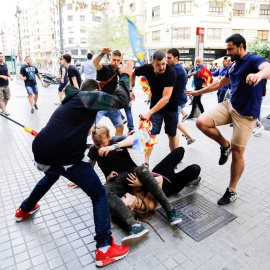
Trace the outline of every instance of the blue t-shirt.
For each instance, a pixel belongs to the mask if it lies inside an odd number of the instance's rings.
[[[191,69],[189,73],[191,73],[195,71],[197,71],[197,74],[195,75],[194,76],[194,85],[196,90],[198,90],[203,88],[202,86],[205,81],[206,80],[197,77],[197,76],[201,67],[201,66],[199,67],[195,67]]]
[[[178,105],[184,105],[187,101],[187,97],[184,93],[184,90],[186,90],[186,86],[188,78],[185,70],[181,64],[176,64],[178,65],[173,66],[176,76],[176,82],[174,88],[176,91],[177,95]]]
[[[38,74],[38,70],[35,66],[31,65],[29,66],[25,64],[25,65],[22,66],[20,70],[20,74],[27,78],[24,82],[25,82],[25,86],[32,86],[30,87],[37,85],[35,77],[35,74]]]
[[[221,77],[225,76],[225,75],[227,71],[228,67],[225,67],[224,66],[220,67],[217,71],[213,72],[212,71],[212,76],[217,77],[215,76],[219,76]],[[227,91],[229,87],[229,84],[226,85],[222,88],[219,90],[223,91]]]
[[[230,100],[233,107],[237,112],[245,116],[253,116],[253,118],[258,118],[260,114],[260,110],[262,98],[263,84],[263,80],[260,81],[258,85],[254,86],[246,83],[246,77],[251,73],[256,73],[259,71],[258,67],[267,60],[262,57],[257,55],[251,54],[249,51],[244,57],[231,64],[227,70],[225,76],[230,79],[231,87],[231,93]]]

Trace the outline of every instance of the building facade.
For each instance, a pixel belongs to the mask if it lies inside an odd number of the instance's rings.
[[[145,45],[150,58],[154,50],[159,49],[166,50],[169,48],[174,47],[180,50],[181,56],[180,60],[183,62],[187,61],[189,62],[194,61],[195,56],[196,38],[196,27],[204,28],[204,61],[209,62],[225,55],[225,39],[234,33],[241,33],[246,39],[248,43],[258,37],[268,41],[269,38],[270,20],[270,5],[269,0],[257,1],[254,5],[254,1],[239,1],[232,0],[232,6],[222,6],[222,1],[210,1],[206,0],[194,1],[180,0],[182,1],[169,0],[165,1],[159,0],[154,1],[148,0],[144,0],[144,23]]]

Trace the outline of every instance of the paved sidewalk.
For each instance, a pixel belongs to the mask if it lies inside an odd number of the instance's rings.
[[[0,116],[0,210],[0,269],[71,269],[97,269],[94,264],[94,226],[91,201],[81,190],[68,188],[66,179],[61,178],[40,202],[41,209],[28,219],[20,223],[15,222],[14,215],[17,208],[43,175],[33,167],[33,157],[31,149],[33,138],[20,127]],[[264,130],[261,137],[251,137],[245,155],[246,167],[238,186],[238,199],[225,209],[237,215],[236,219],[209,237],[200,242],[196,242],[176,227],[171,227],[166,220],[156,214],[149,220],[165,240],[164,244],[148,224],[143,224],[151,230],[148,238],[136,245],[130,247],[130,253],[126,258],[108,266],[103,269],[137,269],[141,270],[150,269],[160,270],[165,269],[203,269],[207,270],[216,269],[228,270],[233,269],[256,270],[260,269],[269,270],[270,266],[270,183],[269,179],[270,171],[270,132]],[[230,168],[230,161],[223,166],[218,166],[219,146],[201,133],[195,126],[195,120],[184,122],[190,132],[196,139],[195,143],[187,146],[184,138],[180,137],[181,143],[187,151],[179,169],[196,162],[202,169],[201,175],[202,181],[198,187],[186,188],[170,200],[179,198],[195,191],[214,203],[223,195],[228,184]],[[7,108],[10,113],[10,117],[38,131],[46,124],[50,116],[57,107],[54,103],[58,101],[57,89],[54,85],[46,89],[40,86],[39,110],[31,114],[26,92],[22,85],[14,82],[11,85],[12,96]],[[150,170],[169,152],[167,136],[163,133],[157,137],[158,142],[153,151],[150,161]],[[137,117],[140,112],[146,112],[147,108],[140,87],[137,87],[137,98],[133,105],[133,115]],[[216,93],[203,95],[202,102],[207,110],[217,103]],[[262,117],[267,116],[270,112],[270,95],[263,100]],[[112,231],[117,243],[128,233],[118,228],[113,228]],[[138,165],[142,163],[144,157],[132,149],[131,154]],[[226,126],[219,129],[230,139],[232,128]],[[104,178],[99,168],[95,169],[103,182]],[[102,118],[102,123],[106,123],[114,130],[108,120]],[[190,112],[191,106],[186,106],[186,111]],[[139,126],[136,118],[135,125]]]

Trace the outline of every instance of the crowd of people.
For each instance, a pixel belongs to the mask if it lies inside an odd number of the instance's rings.
[[[218,143],[220,147],[219,165],[224,165],[232,152],[230,179],[229,184],[224,194],[217,203],[222,206],[230,204],[237,198],[236,188],[244,169],[244,151],[260,113],[264,84],[264,80],[270,77],[270,64],[263,58],[246,51],[246,41],[241,35],[235,34],[226,39],[227,57],[224,57],[223,66],[211,73],[219,79],[208,86],[203,88],[204,79],[198,76],[203,64],[200,56],[195,59],[196,66],[187,73],[179,61],[179,51],[173,47],[165,53],[159,50],[154,52],[152,63],[136,67],[130,59],[123,68],[121,64],[121,51],[105,48],[92,60],[92,54],[87,55],[88,60],[81,66],[80,71],[71,63],[71,56],[65,53],[59,60],[61,81],[59,88],[61,106],[56,109],[46,125],[34,139],[32,147],[36,168],[45,174],[17,210],[15,216],[16,221],[24,220],[40,208],[39,201],[62,175],[70,180],[72,185],[80,187],[92,200],[96,235],[96,265],[104,266],[124,257],[129,253],[129,246],[142,240],[148,235],[149,231],[136,218],[144,218],[160,204],[167,214],[169,225],[176,225],[182,221],[179,215],[170,203],[168,197],[180,191],[186,186],[197,185],[201,180],[200,173],[202,168],[197,164],[192,164],[175,174],[175,168],[184,157],[185,149],[179,145],[179,130],[186,136],[187,145],[196,142],[182,122],[186,119],[193,119],[197,106],[201,112],[196,122],[197,128],[210,138]],[[161,159],[150,173],[149,162],[153,147],[146,153],[141,165],[135,164],[127,149],[133,146],[135,138],[131,107],[135,97],[134,89],[136,76],[145,76],[151,88],[151,98],[149,111],[140,115],[142,120],[150,120],[152,124],[151,135],[154,139],[160,133],[163,124],[168,138],[170,153]],[[35,79],[36,73],[43,84],[37,69],[32,65],[29,56],[19,75],[25,82],[32,113],[37,109],[38,92]],[[110,216],[130,232],[122,240],[122,245],[116,245],[111,234]],[[201,101],[201,95],[209,93],[217,90],[218,105],[205,112]],[[216,127],[233,123],[231,140],[226,139]],[[109,117],[115,128],[115,136],[111,136],[111,132],[107,126],[98,123],[103,116]],[[129,130],[127,136],[123,136],[123,117],[118,109],[125,109]],[[188,116],[183,110],[187,101],[187,96],[194,98],[191,112]],[[102,184],[94,169],[96,162],[104,174],[106,181],[105,185]],[[194,77],[194,91],[186,90],[188,77]],[[109,65],[101,64],[104,54],[110,54]],[[90,135],[93,143],[88,152],[86,144]],[[5,95],[1,100],[6,100],[9,93],[4,87]],[[84,72],[85,80],[80,78]],[[35,98],[33,103],[33,93]]]

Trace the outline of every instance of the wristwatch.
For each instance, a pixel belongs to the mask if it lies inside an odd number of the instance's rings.
[[[119,145],[117,144],[112,145],[115,147],[116,151],[119,151],[120,149]]]

